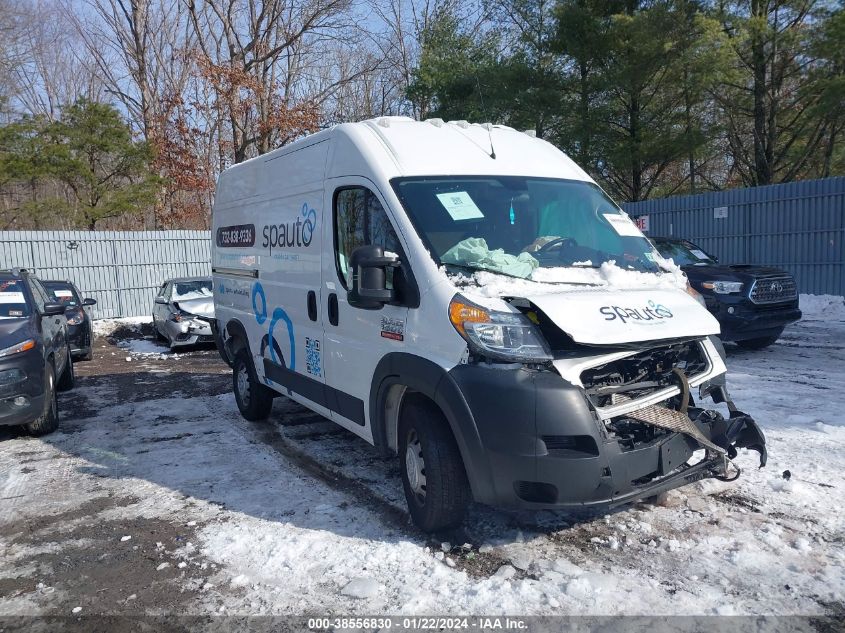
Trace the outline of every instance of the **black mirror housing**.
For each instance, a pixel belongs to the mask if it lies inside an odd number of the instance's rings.
[[[66,307],[64,304],[58,303],[45,303],[42,314],[46,316],[55,316],[64,315]]]
[[[91,306],[96,305],[97,302],[96,299],[90,298],[85,298],[82,303],[83,306]]]
[[[385,255],[382,247],[375,245],[365,245],[355,249],[351,255],[349,264],[352,272],[351,287],[347,296],[348,303],[356,308],[375,310],[395,300],[395,291],[386,287],[387,277],[386,271],[388,267],[397,267],[400,263],[398,257],[391,255]]]
[[[154,300],[154,303],[163,305],[167,305],[168,303],[167,299],[165,297],[161,296],[156,296]]]

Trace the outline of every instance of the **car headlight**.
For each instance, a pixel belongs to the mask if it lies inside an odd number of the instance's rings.
[[[449,304],[450,321],[458,332],[467,342],[473,352],[489,358],[513,362],[534,363],[543,363],[553,360],[550,348],[537,327],[523,314],[490,310],[468,301],[460,295],[456,295]]]
[[[3,349],[0,349],[0,358],[6,357],[34,349],[36,346],[36,341],[33,339],[29,339]]]
[[[84,312],[81,308],[77,308],[66,312],[66,316],[68,325],[78,325],[82,323],[84,319]]]
[[[743,287],[743,282],[721,281],[706,281],[701,284],[703,288],[713,291],[720,294],[740,293]]]

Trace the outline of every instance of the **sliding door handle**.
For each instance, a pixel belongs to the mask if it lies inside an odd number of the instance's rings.
[[[328,316],[330,324],[334,326],[337,326],[339,322],[339,310],[338,301],[336,293],[331,293],[328,297]]]

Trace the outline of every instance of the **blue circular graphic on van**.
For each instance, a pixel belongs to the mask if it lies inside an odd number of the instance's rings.
[[[266,349],[269,349],[271,360],[276,363],[284,365],[284,360],[281,356],[281,351],[274,337],[274,329],[279,321],[283,321],[287,327],[290,346],[290,362],[289,369],[295,370],[295,344],[293,324],[286,312],[280,307],[276,307],[273,311],[267,335],[262,343],[261,349],[262,357]],[[261,326],[267,319],[267,304],[265,292],[260,282],[256,282],[253,287],[252,294],[252,307],[257,323]],[[260,296],[260,308],[258,300]]]
[[[252,306],[255,317],[259,325],[263,324],[267,317],[266,296],[262,285],[258,282],[256,282],[253,287],[252,298]],[[256,304],[256,299],[259,295],[261,299],[261,310],[259,310]]]
[[[302,243],[306,246],[310,245],[313,237],[313,233],[316,225],[317,214],[315,209],[309,207],[307,203],[303,203],[301,213],[303,218],[302,231]]]
[[[656,304],[653,300],[649,300],[648,305],[652,308],[654,312],[658,317],[665,318],[673,318],[673,313],[667,308],[662,304]]]
[[[295,343],[293,333],[293,324],[285,311],[282,308],[278,307],[274,309],[268,332],[270,341],[270,348],[271,358],[274,362],[279,363],[276,353],[276,348],[274,334],[274,329],[279,320],[284,321],[287,326],[290,345],[290,364],[289,369],[295,370]]]

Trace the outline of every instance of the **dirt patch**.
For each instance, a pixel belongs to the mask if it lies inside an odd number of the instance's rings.
[[[19,535],[14,542],[25,541],[27,546],[53,546],[54,551],[22,557],[16,561],[16,567],[35,569],[29,576],[0,579],[0,594],[9,597],[27,593],[35,602],[43,602],[43,614],[68,615],[79,606],[85,614],[97,613],[182,612],[184,606],[202,590],[208,577],[214,572],[214,565],[190,556],[176,553],[185,548],[197,528],[166,521],[141,517],[108,521],[98,520],[96,515],[104,510],[132,505],[136,500],[129,498],[99,498],[67,513],[25,521],[24,526],[12,527]],[[60,530],[62,522],[88,518],[69,530]]]

